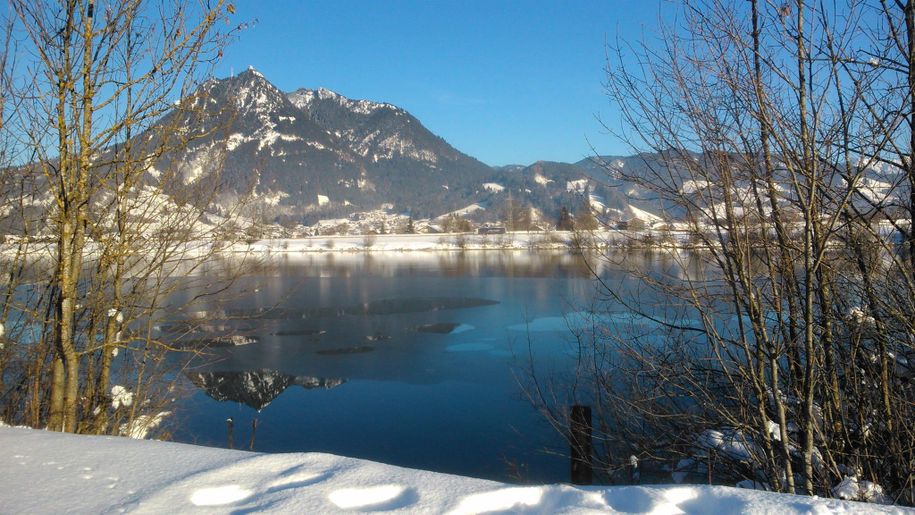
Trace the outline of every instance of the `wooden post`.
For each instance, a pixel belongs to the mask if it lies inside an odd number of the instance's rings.
[[[256,430],[258,425],[258,421],[255,417],[252,421],[252,431],[249,443],[249,450],[253,451],[254,447],[255,440],[256,434]]]
[[[709,449],[708,456],[707,475],[708,473],[708,484],[712,486],[713,480],[713,470],[715,455],[715,449]]]
[[[227,438],[228,448],[233,450],[234,446],[234,441],[233,426],[234,422],[232,418],[230,417],[226,419],[227,429]]]
[[[639,461],[636,455],[631,455],[629,459],[629,463],[628,468],[629,484],[637,484],[640,479],[640,474],[638,470],[638,463]]]
[[[579,485],[590,485],[593,481],[592,458],[592,443],[591,406],[574,405],[571,407],[570,424],[571,477],[571,483]]]

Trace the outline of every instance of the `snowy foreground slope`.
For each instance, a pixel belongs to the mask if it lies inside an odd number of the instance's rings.
[[[366,461],[316,453],[264,454],[201,447],[191,445],[110,437],[78,436],[0,426],[0,513],[188,513],[233,512],[322,513],[387,511],[418,513],[474,513],[495,512],[524,513],[779,513],[905,513],[901,508],[767,493],[723,487],[689,486],[572,487],[564,485],[514,486],[471,478],[400,468]]]

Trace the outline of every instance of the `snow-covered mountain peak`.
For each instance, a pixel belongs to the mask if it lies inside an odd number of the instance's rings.
[[[172,166],[184,171],[185,183],[200,181],[218,168],[222,182],[229,185],[224,203],[227,207],[238,195],[250,195],[265,217],[291,223],[309,222],[375,209],[388,203],[419,217],[437,215],[464,206],[484,182],[497,182],[488,166],[457,151],[406,111],[390,104],[349,98],[327,88],[301,89],[288,93],[279,90],[265,76],[252,68],[227,78],[209,81],[186,102],[194,102],[195,110],[175,110],[173,126],[199,127],[198,133],[206,135],[185,151],[168,156],[169,162],[157,166],[157,170]]]
[[[274,89],[276,89],[266,78],[264,75],[252,67],[249,68],[228,79],[227,80],[245,84],[264,84],[268,85]]]
[[[338,99],[345,99],[345,98],[333,91],[326,88],[321,87],[316,90],[317,97],[322,100],[331,99],[337,100]]]
[[[228,87],[229,95],[240,112],[251,110],[263,113],[271,111],[281,107],[286,96],[260,73],[252,67],[245,71],[228,80]]]

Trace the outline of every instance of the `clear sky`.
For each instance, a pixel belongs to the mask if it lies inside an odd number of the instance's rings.
[[[613,122],[613,110],[603,93],[605,43],[619,37],[632,40],[656,35],[662,0],[547,1],[469,0],[365,0],[234,0],[237,21],[256,20],[227,51],[216,73],[223,77],[252,65],[282,90],[325,87],[351,98],[389,102],[409,110],[432,131],[462,151],[492,165],[529,164],[538,160],[577,161],[592,154],[591,145],[604,154],[628,153],[629,149],[602,130],[595,117],[599,115]]]

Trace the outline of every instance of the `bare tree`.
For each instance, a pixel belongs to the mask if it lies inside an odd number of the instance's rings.
[[[638,280],[638,287],[602,283],[608,301],[631,311],[626,323],[607,329],[597,324],[582,346],[579,368],[567,396],[547,395],[542,384],[533,396],[561,430],[568,430],[557,399],[595,403],[607,470],[620,466],[630,454],[689,467],[697,461],[717,461],[718,481],[733,477],[749,479],[776,490],[832,496],[832,487],[847,477],[882,485],[890,499],[869,490],[872,499],[913,501],[914,438],[915,395],[912,366],[915,311],[912,174],[913,76],[915,9],[912,2],[850,1],[837,5],[797,1],[781,4],[711,0],[685,3],[675,26],[664,27],[657,44],[621,45],[608,57],[607,93],[621,112],[625,130],[611,130],[645,155],[645,172],[635,175],[606,163],[608,174],[639,184],[688,227],[695,251],[667,253],[671,266],[649,271],[611,253],[602,257]]]
[[[191,177],[178,156],[195,141],[211,135],[199,121],[207,92],[204,81],[236,28],[223,24],[235,8],[223,1],[128,1],[99,3],[92,0],[71,0],[63,3],[14,1],[6,21],[21,38],[18,62],[3,68],[17,110],[2,130],[20,157],[17,167],[4,172],[29,179],[28,187],[4,192],[19,205],[20,219],[40,208],[47,224],[34,233],[25,223],[23,242],[39,234],[47,260],[42,263],[35,245],[19,260],[33,269],[45,265],[48,275],[7,282],[4,309],[14,319],[16,364],[1,371],[18,380],[3,395],[5,413],[15,421],[66,431],[143,434],[157,417],[141,410],[154,408],[155,372],[172,343],[154,328],[166,309],[176,309],[171,295],[188,281],[177,281],[176,276],[193,276],[216,251],[210,240],[238,214],[210,215],[221,186],[219,148],[211,151],[208,175]],[[112,376],[131,387],[120,386],[112,400]],[[128,353],[114,366],[119,349]]]

